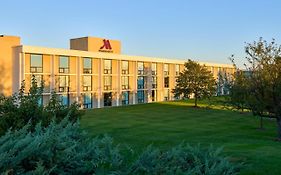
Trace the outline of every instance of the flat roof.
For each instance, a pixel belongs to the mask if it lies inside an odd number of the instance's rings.
[[[169,58],[149,57],[139,56],[129,55],[117,54],[98,52],[93,52],[77,50],[67,49],[55,48],[41,47],[35,46],[21,45],[16,47],[22,51],[20,52],[29,53],[45,54],[52,55],[62,55],[73,56],[82,57],[101,58],[106,59],[125,60],[134,61],[155,62],[166,63],[179,64],[184,64],[188,59],[184,60]],[[207,62],[203,62],[197,61],[199,64],[203,64],[207,66],[221,67],[230,68],[234,68],[233,65],[229,64],[211,63]]]

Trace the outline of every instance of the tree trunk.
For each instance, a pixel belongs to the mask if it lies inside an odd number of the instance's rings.
[[[195,107],[197,107],[197,97],[195,95]]]
[[[278,117],[277,120],[277,124],[278,136],[278,140],[281,141],[281,117]]]

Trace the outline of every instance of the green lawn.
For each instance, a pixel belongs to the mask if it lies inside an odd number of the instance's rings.
[[[115,143],[127,144],[134,148],[138,152],[148,145],[152,144],[163,149],[180,144],[183,140],[191,144],[201,143],[203,146],[213,144],[216,146],[224,146],[224,153],[232,157],[234,161],[243,161],[248,165],[243,169],[241,174],[281,174],[281,143],[274,141],[276,134],[276,125],[274,120],[265,120],[265,131],[256,130],[259,125],[259,120],[248,113],[241,114],[237,112],[219,109],[193,108],[189,102],[164,102],[158,103],[138,105],[123,107],[106,108],[90,110],[86,111],[86,115],[82,117],[81,124],[88,132],[94,136],[106,133],[114,138]]]

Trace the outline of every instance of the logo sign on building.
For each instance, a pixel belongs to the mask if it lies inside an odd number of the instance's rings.
[[[100,48],[99,51],[102,52],[106,52],[113,53],[111,45],[109,40],[103,39],[103,44]]]

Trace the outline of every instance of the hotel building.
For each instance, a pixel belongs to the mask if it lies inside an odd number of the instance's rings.
[[[85,108],[101,108],[107,106],[120,106],[124,105],[146,103],[159,101],[174,100],[172,90],[175,86],[176,78],[184,68],[184,64],[186,60],[182,60],[148,57],[124,55],[121,54],[121,41],[90,37],[75,38],[70,40],[70,49],[64,49],[40,47],[21,45],[20,37],[0,35],[0,92],[6,95],[10,95],[18,91],[23,80],[25,81],[26,91],[28,92],[30,85],[32,76],[35,76],[38,82],[44,81],[44,91],[41,102],[42,104],[46,104],[50,98],[51,91],[55,91],[60,97],[63,104],[67,105],[76,101],[81,104]],[[204,63],[198,63],[206,65],[213,74],[216,79],[219,73],[233,74],[234,70],[233,65]]]

